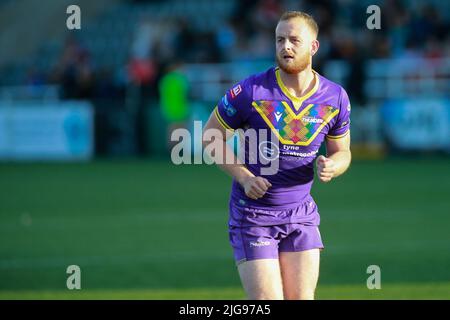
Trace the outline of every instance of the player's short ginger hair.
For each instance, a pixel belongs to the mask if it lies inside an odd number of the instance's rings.
[[[279,23],[283,21],[287,21],[292,19],[297,18],[301,19],[313,32],[315,36],[316,37],[317,37],[319,30],[319,28],[316,22],[312,16],[306,13],[299,11],[288,11],[284,13],[283,13],[278,22]]]

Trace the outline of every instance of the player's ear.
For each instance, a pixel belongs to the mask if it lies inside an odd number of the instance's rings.
[[[314,55],[318,50],[320,45],[318,40],[316,39],[314,39],[311,44],[311,56],[315,56]]]

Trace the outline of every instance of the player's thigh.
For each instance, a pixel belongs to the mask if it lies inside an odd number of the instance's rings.
[[[261,300],[265,299],[270,300],[278,300],[283,299],[283,289],[280,268],[278,259],[257,259],[243,262],[238,265],[238,269],[241,280],[248,299],[253,300]]]
[[[319,276],[320,258],[320,249],[310,249],[305,251],[295,252],[280,252],[279,258],[280,268],[282,279],[284,295],[284,299],[313,299]]]

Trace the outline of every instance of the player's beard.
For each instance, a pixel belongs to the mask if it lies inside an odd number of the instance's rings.
[[[277,63],[280,69],[289,74],[297,74],[303,71],[310,65],[311,61],[311,57],[308,52],[305,52],[299,56],[289,63],[286,63],[282,57],[280,58],[279,54],[276,55],[276,57]]]

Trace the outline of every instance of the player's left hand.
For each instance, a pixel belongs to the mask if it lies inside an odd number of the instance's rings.
[[[317,158],[316,163],[316,169],[317,175],[320,181],[323,182],[328,182],[334,177],[335,171],[335,164],[334,160],[330,158],[326,158],[325,156],[321,155]]]

